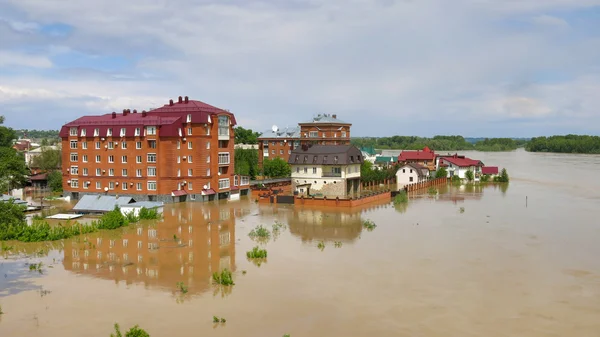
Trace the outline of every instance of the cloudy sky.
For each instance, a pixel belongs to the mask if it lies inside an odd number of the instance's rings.
[[[461,134],[467,136],[530,136],[575,133],[600,134],[600,0],[158,0],[110,0],[94,1],[72,0],[1,0],[0,5],[0,115],[6,115],[6,124],[16,128],[54,129],[84,114],[101,114],[126,108],[146,109],[163,105],[171,98],[183,95],[235,112],[240,126],[265,131],[273,124],[290,127],[319,113],[331,113],[353,124],[353,136]]]

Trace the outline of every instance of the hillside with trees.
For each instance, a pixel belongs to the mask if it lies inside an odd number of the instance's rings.
[[[17,137],[19,138],[40,139],[59,140],[59,131],[57,130],[34,130],[22,129],[20,130],[16,130]]]
[[[352,138],[351,143],[358,147],[372,147],[378,149],[395,149],[416,150],[421,149],[427,146],[432,149],[438,151],[461,150],[471,150],[474,148],[472,144],[466,141],[464,137],[460,136],[442,136],[438,135],[431,138],[412,136],[397,136],[376,138],[372,137],[358,138]]]
[[[260,136],[260,132],[254,132],[253,130],[244,128],[239,126],[238,126],[234,129],[235,137],[235,144],[257,144],[258,142],[257,138]]]
[[[569,153],[596,154],[600,154],[600,137],[596,136],[580,135],[567,135],[563,136],[539,137],[533,138],[526,144],[526,150],[532,152],[546,152]]]
[[[510,138],[486,138],[475,143],[474,144],[474,149],[480,151],[509,151],[516,150],[520,145],[514,140]]]

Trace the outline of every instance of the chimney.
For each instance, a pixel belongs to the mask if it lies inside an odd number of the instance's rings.
[[[146,117],[147,113],[144,109],[141,114],[143,116],[141,117]]]
[[[185,96],[184,100],[186,104],[190,101],[189,100],[188,96]]]
[[[128,115],[127,114],[127,110],[125,109],[123,109],[122,114],[124,116]]]
[[[112,112],[112,117],[113,119],[116,118],[116,112]]]
[[[183,101],[183,100],[182,96],[179,96],[178,99],[178,103],[182,103]]]
[[[335,119],[337,119],[337,115],[335,114],[334,114],[331,116]]]
[[[133,113],[137,113],[137,110],[135,109],[134,108]]]
[[[173,102],[172,98],[169,102],[169,105],[172,106],[173,106]]]

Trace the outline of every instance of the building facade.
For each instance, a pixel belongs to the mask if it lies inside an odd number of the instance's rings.
[[[291,166],[292,184],[292,190],[298,195],[308,196],[313,195],[331,197],[349,197],[358,196],[360,192],[360,167],[363,161],[361,150],[351,145],[304,145],[299,148],[293,150],[288,161]]]
[[[407,185],[415,183],[427,181],[429,177],[429,170],[427,167],[420,164],[412,163],[401,165],[396,173],[397,186],[398,190],[402,189]]]
[[[162,107],[149,111],[124,110],[120,113],[114,113],[98,116],[85,116],[68,123],[61,128],[63,173],[63,190],[75,200],[82,194],[132,195],[136,200],[165,201],[210,200],[228,198],[233,188],[248,188],[248,179],[234,176],[234,136],[233,127],[236,123],[234,114],[199,101],[185,99],[180,96],[178,102],[171,101]]]
[[[258,140],[259,145],[258,154],[259,158],[258,162],[260,168],[265,158],[268,159],[281,158],[287,162],[292,150],[300,146],[300,129],[299,127],[279,129],[275,126],[270,130],[262,133]]]
[[[436,159],[438,168],[442,167],[446,168],[449,177],[457,176],[461,179],[466,179],[466,172],[470,171],[474,173],[474,180],[479,182],[482,172],[483,162],[455,154],[451,156],[440,156]]]
[[[425,166],[432,171],[436,169],[436,155],[434,151],[430,149],[427,146],[422,149],[424,150],[409,151],[403,150],[398,157],[398,163],[402,165],[404,164],[411,163],[419,164]]]

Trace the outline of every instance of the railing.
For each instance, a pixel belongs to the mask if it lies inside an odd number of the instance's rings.
[[[334,172],[323,172],[322,175],[322,177],[341,177],[342,175],[341,171],[340,173]]]

